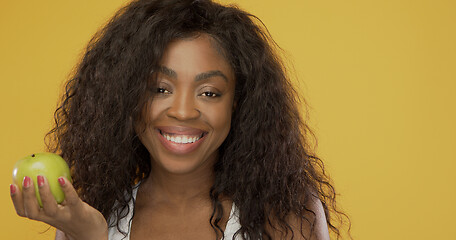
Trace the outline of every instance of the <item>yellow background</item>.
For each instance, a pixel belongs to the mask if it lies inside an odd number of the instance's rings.
[[[291,0],[232,0],[243,8],[261,18],[268,27],[272,35],[293,63],[296,75],[303,82],[301,91],[311,105],[310,122],[319,140],[318,152],[324,160],[339,193],[340,206],[350,215],[353,225],[352,234],[355,239],[456,239],[455,217],[456,211],[456,67],[456,2],[452,0],[385,0],[377,1],[361,0],[329,1]],[[91,0],[65,1],[58,0],[26,1],[1,1],[0,10],[0,73],[1,135],[0,186],[4,189],[0,195],[2,239],[52,239],[53,230],[40,234],[47,226],[16,216],[9,198],[9,186],[14,162],[25,155],[44,150],[43,136],[52,125],[53,113],[64,81],[79,58],[91,35],[127,0],[95,1]]]

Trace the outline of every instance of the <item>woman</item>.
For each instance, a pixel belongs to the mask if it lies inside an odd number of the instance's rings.
[[[62,102],[55,115],[56,126],[48,135],[54,137],[49,147],[50,151],[59,152],[72,168],[73,183],[63,178],[59,180],[67,199],[59,206],[52,197],[45,177],[39,177],[38,184],[44,208],[39,208],[30,179],[24,178],[24,192],[16,191],[11,195],[18,215],[45,222],[57,228],[56,239],[240,239],[329,239],[328,228],[340,235],[329,215],[335,204],[335,193],[323,171],[321,162],[312,152],[308,141],[311,134],[298,112],[298,101],[281,62],[274,51],[273,42],[257,23],[258,19],[234,7],[228,7],[206,0],[137,0],[120,10],[103,30],[93,38],[72,79],[67,83]]]

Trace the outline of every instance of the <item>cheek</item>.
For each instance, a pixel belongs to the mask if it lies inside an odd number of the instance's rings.
[[[158,99],[155,100],[154,100],[149,104],[149,108],[146,114],[148,114],[147,115],[149,119],[149,123],[150,123],[159,118],[160,114],[164,112],[166,110],[167,106],[168,103],[166,101]]]
[[[139,138],[142,143],[147,146],[153,144],[151,143],[152,135],[155,133],[153,129],[149,127],[153,124],[154,119],[155,121],[159,115],[160,109],[161,104],[157,104],[156,101],[151,101],[153,102],[149,102],[147,106],[143,108],[142,117],[142,121],[139,123],[135,124],[135,130],[138,135]]]
[[[207,115],[208,121],[213,127],[215,131],[217,131],[221,138],[225,139],[228,134],[231,125],[232,107],[230,106],[223,106],[225,107],[221,107],[215,108]]]

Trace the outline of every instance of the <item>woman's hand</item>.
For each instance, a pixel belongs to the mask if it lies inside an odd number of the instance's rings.
[[[65,195],[65,200],[60,204],[57,203],[52,194],[46,178],[38,175],[38,187],[43,206],[42,209],[39,205],[35,193],[33,182],[29,177],[25,177],[23,182],[22,193],[16,185],[11,184],[11,197],[15,208],[18,215],[24,217],[35,220],[44,222],[53,226],[63,232],[71,240],[75,240],[108,239],[108,234],[107,223],[102,214],[94,208],[90,206],[79,198],[72,184],[64,177],[59,178],[59,182]]]

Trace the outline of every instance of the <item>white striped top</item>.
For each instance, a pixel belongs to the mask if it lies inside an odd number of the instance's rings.
[[[129,204],[130,210],[127,216],[119,221],[119,225],[122,231],[127,232],[127,236],[124,236],[117,228],[117,226],[110,227],[108,230],[109,232],[108,236],[109,236],[108,240],[130,240],[131,220],[133,216],[133,212],[134,206],[132,199]],[[229,219],[226,226],[224,233],[225,240],[240,240],[239,235],[236,239],[232,239],[237,230],[239,230],[241,226],[239,222],[238,214],[239,213],[233,202],[232,206]],[[132,194],[134,200],[136,198],[138,187],[134,187]],[[116,219],[115,217],[110,219]]]

